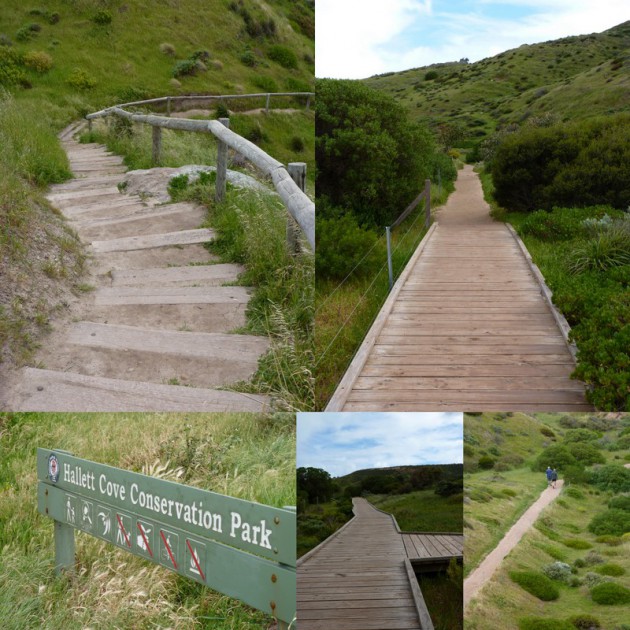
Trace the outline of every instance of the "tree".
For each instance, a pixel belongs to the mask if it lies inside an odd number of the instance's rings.
[[[297,482],[298,492],[305,492],[308,498],[308,503],[316,503],[329,501],[333,494],[334,484],[329,473],[322,469],[311,467],[301,467],[297,469]]]

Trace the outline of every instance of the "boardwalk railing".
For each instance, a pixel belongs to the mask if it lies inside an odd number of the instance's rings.
[[[396,220],[391,225],[386,227],[387,253],[389,280],[389,284],[390,292],[393,287],[393,271],[391,245],[391,230],[401,224],[419,204],[424,198],[425,202],[425,228],[429,229],[431,218],[431,183],[430,179],[425,179],[425,189],[416,197]]]
[[[253,143],[229,130],[229,119],[203,121],[155,115],[136,114],[126,111],[123,107],[166,102],[170,113],[169,99],[173,100],[186,98],[219,100],[236,97],[241,98],[265,96],[258,94],[252,95],[193,97],[165,97],[113,106],[86,116],[90,128],[93,120],[114,115],[135,122],[150,125],[153,129],[153,163],[158,164],[160,160],[162,128],[184,131],[213,134],[218,140],[216,174],[216,198],[218,202],[224,198],[226,189],[228,148],[232,149],[246,158],[272,180],[274,186],[291,217],[299,225],[313,251],[315,247],[315,204],[304,192],[306,163],[289,163],[289,170]],[[283,95],[308,95],[311,93],[287,93]],[[291,242],[295,240],[288,228],[288,240]]]

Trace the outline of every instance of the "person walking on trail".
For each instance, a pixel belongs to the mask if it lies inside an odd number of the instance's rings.
[[[552,471],[551,476],[551,480],[552,488],[556,489],[556,483],[558,479],[558,475],[556,470],[555,467]]]
[[[552,478],[552,472],[553,472],[550,466],[548,466],[546,471],[546,475],[548,486],[548,487],[551,486]]]

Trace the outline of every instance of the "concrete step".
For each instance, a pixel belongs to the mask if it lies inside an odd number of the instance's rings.
[[[214,240],[214,234],[213,230],[207,229],[196,229],[174,232],[139,236],[99,241],[94,241],[91,245],[94,252],[99,253],[122,251],[129,251],[177,245],[183,245],[208,242]]]
[[[104,287],[96,290],[94,297],[95,306],[134,304],[139,305],[168,304],[247,304],[250,298],[251,289],[246,287],[234,286],[171,287],[151,286],[146,287],[136,286],[121,286],[117,287]]]
[[[32,368],[26,368],[21,371],[23,377],[15,392],[11,407],[13,411],[118,412],[146,411],[217,412],[261,412],[268,409],[269,401],[265,396],[224,391],[114,379]]]
[[[81,238],[90,241],[110,238],[108,239],[161,232],[170,232],[176,230],[196,229],[205,220],[207,211],[203,207],[181,208],[171,208],[167,206],[161,206],[156,208],[145,207],[131,212],[125,210],[110,218],[93,219],[88,221],[76,221],[75,227]]]
[[[131,326],[102,324],[84,321],[72,325],[55,347],[50,349],[44,361],[47,368],[109,378],[120,378],[164,384],[181,384],[202,387],[226,386],[239,381],[250,379],[257,368],[258,359],[269,347],[268,338],[245,335],[233,335],[221,333],[185,332],[167,330],[158,330]]]
[[[194,284],[202,284],[206,286],[220,286],[227,283],[236,281],[238,277],[244,270],[242,266],[235,264],[216,264],[212,265],[206,265],[164,268],[154,268],[135,270],[117,270],[112,272],[111,286],[115,288],[127,286],[141,286],[146,287],[179,284],[189,285]]]

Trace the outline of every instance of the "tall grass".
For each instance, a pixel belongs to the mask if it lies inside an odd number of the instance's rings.
[[[279,507],[295,504],[295,421],[292,415],[214,414],[0,414],[0,544],[0,612],[3,628],[130,627],[213,628],[224,630],[264,628],[272,624],[270,617],[219,594],[79,532],[76,536],[77,575],[71,580],[54,577],[53,523],[36,512],[36,447],[67,449],[78,456],[130,470],[163,476],[182,470],[187,484]]]

